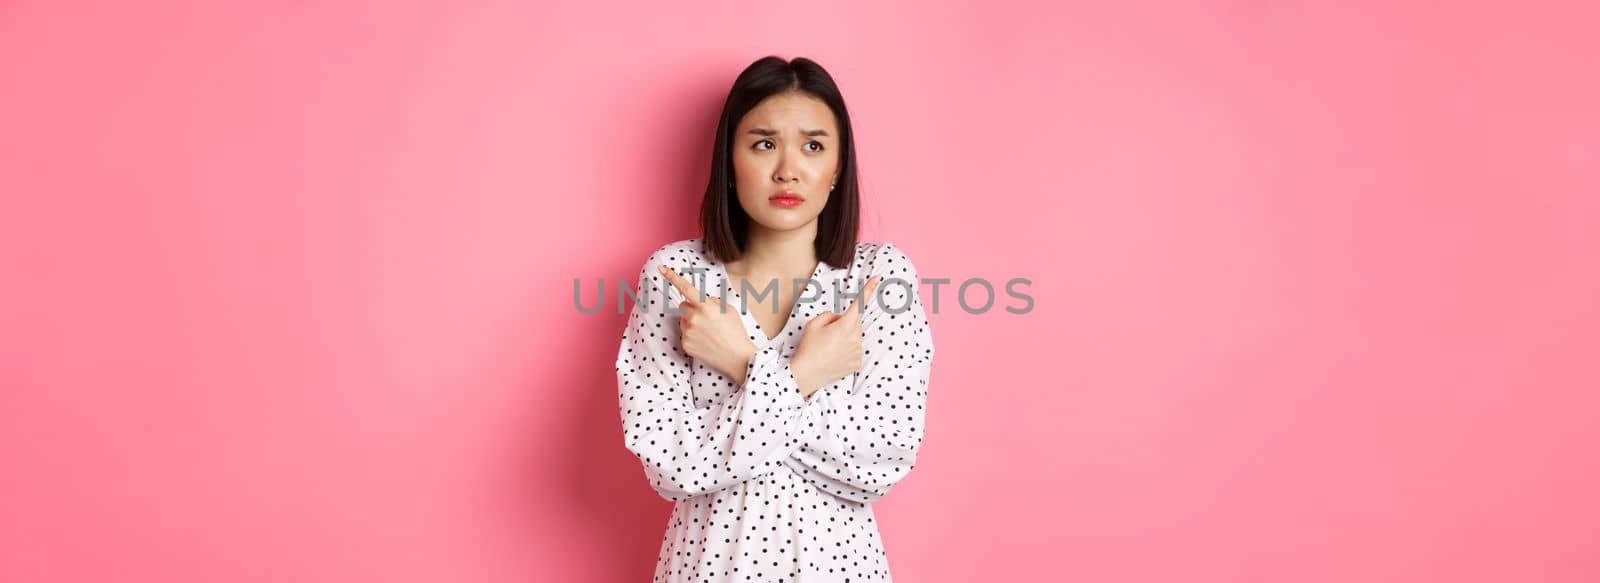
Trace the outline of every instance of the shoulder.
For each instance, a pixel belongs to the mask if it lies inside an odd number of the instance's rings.
[[[882,275],[886,277],[903,277],[916,274],[916,268],[910,258],[901,246],[890,240],[880,242],[863,242],[857,244],[856,261],[868,275]]]
[[[686,270],[698,268],[702,269],[711,267],[710,261],[705,253],[701,239],[697,237],[669,242],[659,246],[648,255],[643,264],[643,270],[648,273],[652,273],[661,266],[670,267],[681,274]]]

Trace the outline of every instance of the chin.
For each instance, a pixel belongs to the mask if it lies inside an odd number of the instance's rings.
[[[791,215],[782,217],[762,216],[752,216],[752,219],[766,229],[773,231],[786,231],[801,228],[815,221],[817,217],[814,215],[807,216],[803,218]]]

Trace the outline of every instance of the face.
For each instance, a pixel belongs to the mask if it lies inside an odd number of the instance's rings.
[[[833,112],[820,99],[801,93],[781,93],[764,99],[741,119],[732,138],[732,161],[737,197],[742,208],[760,228],[783,231],[805,227],[815,221],[827,203],[831,187],[838,179],[840,138]],[[781,193],[791,193],[798,201],[775,198]]]

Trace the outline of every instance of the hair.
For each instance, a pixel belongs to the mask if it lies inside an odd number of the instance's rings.
[[[818,226],[814,246],[818,259],[836,268],[847,268],[854,259],[860,222],[859,191],[853,133],[845,103],[832,77],[816,62],[801,56],[788,61],[776,56],[768,56],[757,60],[744,69],[734,82],[725,101],[715,137],[709,181],[701,204],[700,221],[706,251],[724,263],[740,258],[746,243],[751,219],[738,202],[733,188],[732,153],[733,135],[740,120],[761,101],[773,95],[795,92],[817,98],[826,104],[835,116],[839,134],[839,172],[837,182],[817,220]]]

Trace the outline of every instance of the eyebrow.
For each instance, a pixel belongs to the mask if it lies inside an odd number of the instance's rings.
[[[777,136],[778,131],[766,128],[753,128],[746,133],[767,136]],[[815,129],[813,130],[804,130],[800,133],[804,136],[830,136],[829,132],[823,129]]]

